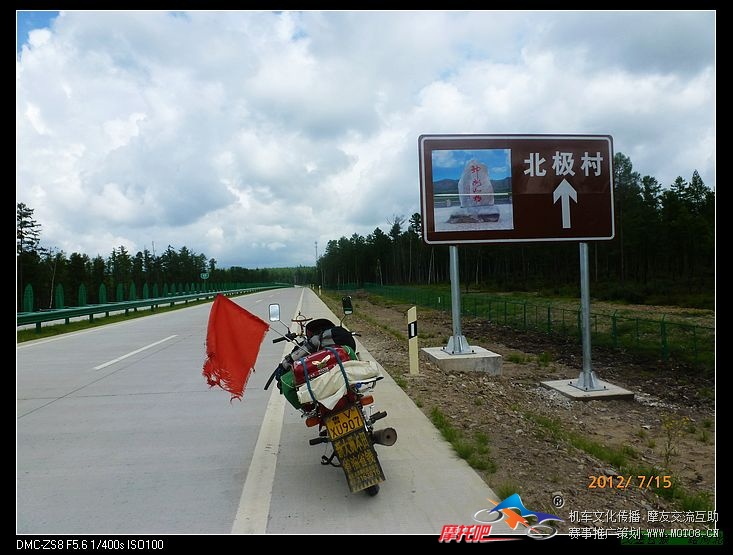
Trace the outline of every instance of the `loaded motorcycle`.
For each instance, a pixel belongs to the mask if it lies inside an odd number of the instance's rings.
[[[292,406],[300,411],[307,427],[316,429],[318,435],[310,440],[310,445],[329,444],[331,451],[330,455],[322,455],[321,464],[343,468],[351,493],[363,491],[372,496],[376,495],[385,478],[374,445],[392,446],[398,437],[394,428],[374,429],[375,422],[387,416],[385,411],[374,411],[372,391],[383,376],[375,362],[361,360],[357,351],[354,333],[343,327],[343,317],[338,325],[325,318],[309,318],[300,313],[291,321],[297,324],[297,331],[283,334],[272,342],[289,341],[294,344],[293,350],[285,356],[267,381],[265,391],[275,379],[278,388]],[[269,308],[269,321],[282,323],[279,304],[271,304]],[[344,317],[353,313],[351,298],[347,296],[342,299]]]

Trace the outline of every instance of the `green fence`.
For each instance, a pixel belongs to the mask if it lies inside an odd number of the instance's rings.
[[[711,370],[715,363],[715,327],[672,321],[665,316],[658,320],[620,315],[617,309],[613,314],[590,312],[592,344],[622,349],[668,361],[672,359],[691,363]],[[484,319],[516,329],[538,331],[553,335],[576,338],[580,342],[581,334],[581,321],[580,306],[574,309],[554,305],[550,302],[545,304],[473,293],[469,295],[461,295],[461,315]],[[412,304],[451,312],[451,299],[449,291],[367,284],[363,288],[371,293]]]

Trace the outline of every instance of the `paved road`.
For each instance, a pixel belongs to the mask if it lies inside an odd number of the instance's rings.
[[[473,524],[472,515],[498,498],[465,462],[457,458],[438,432],[387,373],[374,392],[377,408],[389,413],[380,423],[397,429],[398,441],[393,447],[376,446],[386,478],[377,497],[350,493],[341,469],[319,464],[326,447],[307,444],[313,433],[274,387],[264,392],[263,385],[288,347],[271,341],[278,334],[268,331],[242,401],[229,402],[228,392],[208,388],[201,373],[210,303],[58,337],[18,345],[17,352],[17,532],[21,534],[433,534],[437,537],[446,524]],[[251,294],[234,300],[265,320],[269,302],[280,302],[284,319],[300,310],[308,316],[336,318],[310,289],[292,288]],[[510,532],[504,522],[494,525],[494,532]],[[361,356],[370,359],[369,353],[360,345]]]

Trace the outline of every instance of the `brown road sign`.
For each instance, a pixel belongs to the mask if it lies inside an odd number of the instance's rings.
[[[607,135],[421,135],[419,139],[421,202],[424,240],[430,244],[449,244],[503,242],[606,240],[614,238],[613,183],[613,152],[612,137]]]

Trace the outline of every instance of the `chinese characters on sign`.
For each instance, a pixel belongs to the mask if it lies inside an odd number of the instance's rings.
[[[553,157],[552,170],[554,170],[556,176],[571,175],[575,175],[573,168],[575,160],[572,152],[565,152],[555,151]],[[580,169],[587,178],[591,169],[595,177],[601,176],[601,163],[603,159],[600,152],[596,152],[595,156],[590,156],[587,150],[581,159]],[[528,167],[524,171],[525,175],[542,177],[546,175],[546,170],[541,167],[546,160],[539,152],[530,153],[530,158],[523,160]]]
[[[424,237],[427,243],[442,244],[535,241],[593,240],[612,239],[614,235],[612,145],[611,136],[549,135],[423,135],[419,139],[422,220]]]
[[[562,229],[568,229],[572,228],[570,214],[570,198],[577,203],[577,192],[567,180],[563,179],[553,193],[553,204],[561,199],[562,215]],[[553,162],[552,167],[556,176],[575,175],[573,168],[574,162],[573,153],[556,151],[552,158]],[[601,174],[601,163],[603,159],[600,152],[596,152],[595,156],[589,156],[587,150],[581,159],[582,163],[580,167],[586,177],[589,177],[589,170],[593,169],[593,175],[598,178]],[[524,170],[524,175],[543,177],[548,173],[541,167],[545,160],[538,152],[530,153],[530,158],[523,161],[528,164],[528,168]]]

